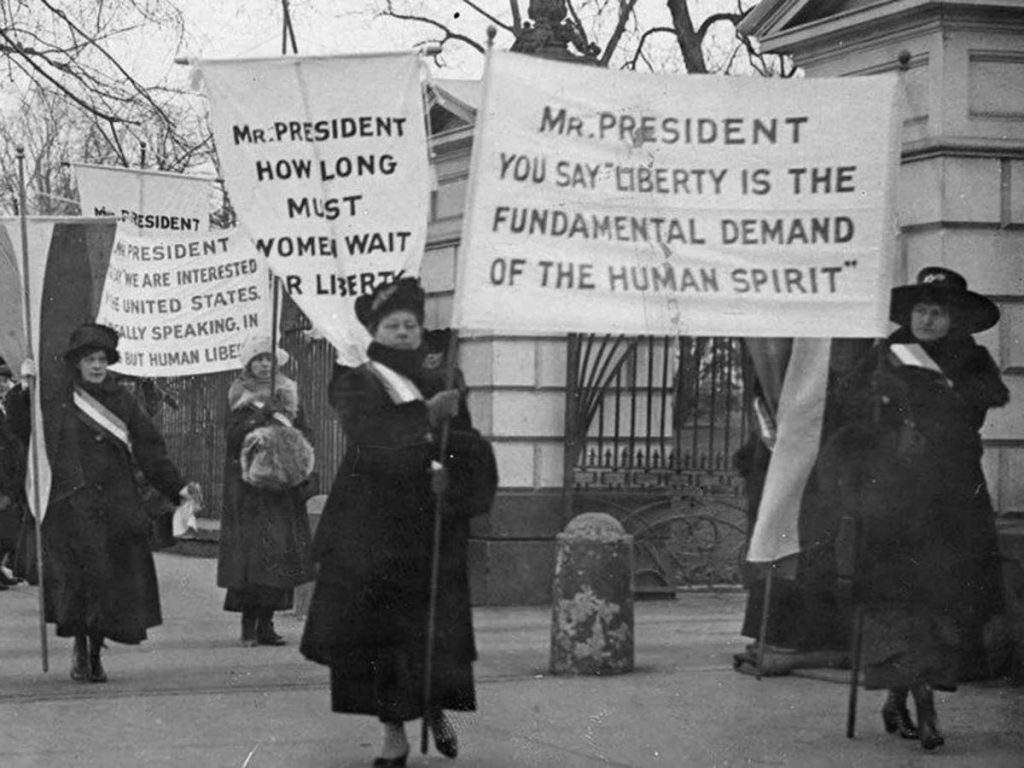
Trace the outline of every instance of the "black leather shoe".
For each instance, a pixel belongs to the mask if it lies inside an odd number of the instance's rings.
[[[76,636],[73,649],[72,664],[70,675],[71,679],[79,682],[88,680],[89,670],[89,659],[86,638]]]
[[[271,628],[271,629],[258,633],[257,642],[259,645],[278,646],[282,646],[286,644],[286,640]]]
[[[919,736],[923,749],[932,750],[944,744],[946,739],[938,732],[937,717],[932,689],[926,683],[912,689],[917,707],[919,731]]]
[[[895,689],[890,691],[887,699],[881,711],[884,726],[887,733],[898,733],[901,738],[910,739],[919,739],[918,729],[912,720],[907,707],[907,689]]]
[[[374,768],[405,768],[409,753],[407,750],[405,754],[391,758],[379,757],[375,758],[372,764]]]
[[[272,617],[272,611],[267,615],[258,615],[256,625],[256,638],[259,645],[278,646],[282,646],[286,644],[285,638],[276,633]]]
[[[87,678],[89,682],[98,683],[103,683],[107,682],[107,675],[102,665],[101,658],[101,650],[104,646],[102,637],[95,638],[89,637],[89,646],[88,673]]]
[[[455,759],[458,754],[458,746],[457,735],[449,720],[441,712],[439,714],[431,718],[429,726],[433,735],[435,746],[439,753],[450,759]]]

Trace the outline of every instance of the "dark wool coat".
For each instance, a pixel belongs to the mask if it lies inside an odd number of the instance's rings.
[[[219,587],[245,591],[255,588],[285,590],[284,602],[261,607],[290,608],[292,588],[315,578],[311,554],[311,534],[305,503],[305,485],[280,491],[255,488],[242,481],[240,455],[244,437],[257,428],[273,423],[273,408],[263,408],[247,403],[229,411],[226,420],[226,455],[224,479],[224,501],[221,519],[217,582]],[[301,410],[293,422],[297,429],[307,432]],[[241,610],[238,606],[228,605],[229,610]]]
[[[864,663],[882,662],[902,654],[933,655],[938,666],[961,643],[980,644],[981,627],[988,618],[1002,611],[1002,587],[994,514],[981,466],[982,445],[979,431],[989,408],[1004,405],[1010,396],[989,353],[970,338],[954,338],[926,347],[946,375],[895,363],[889,350],[890,343],[914,341],[903,329],[875,348],[844,384],[841,394],[847,424],[826,448],[825,471],[833,488],[835,505],[861,519],[860,557],[856,564],[855,598],[869,609],[864,642]],[[946,688],[955,685],[955,670],[933,670],[931,682]]]
[[[351,369],[337,368],[330,389],[331,401],[338,411],[347,440],[346,451],[316,533],[313,552],[320,569],[300,649],[307,658],[332,667],[332,707],[335,711],[376,715],[383,720],[402,721],[420,717],[435,500],[430,488],[428,467],[438,451],[423,401],[395,404],[367,366]],[[487,512],[498,484],[491,447],[472,428],[465,410],[452,423],[448,462],[451,480],[442,528],[432,702],[443,709],[474,709],[475,701],[471,662],[476,658],[467,575],[468,517]],[[421,379],[418,383],[426,399],[441,388],[439,384]]]
[[[26,450],[24,445],[11,428],[4,410],[0,407],[0,542],[9,547],[18,539],[20,526],[25,508],[25,496],[24,491],[26,459]]]
[[[56,444],[46,444],[52,472],[51,494],[42,527],[43,537],[46,619],[56,624],[57,635],[69,636],[81,633],[98,634],[118,642],[135,644],[146,638],[148,628],[162,623],[156,574],[148,539],[151,522],[141,503],[134,474],[136,466],[154,488],[176,504],[185,482],[168,456],[162,436],[133,396],[108,377],[101,386],[87,386],[89,393],[126,424],[132,445],[131,455],[122,443],[93,429],[80,419],[71,398],[70,383],[63,396],[43,410],[48,433],[56,436]],[[29,411],[28,392],[11,401],[11,419],[28,439]]]

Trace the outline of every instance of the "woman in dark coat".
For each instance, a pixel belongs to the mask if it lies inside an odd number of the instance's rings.
[[[52,476],[51,490],[42,528],[46,620],[55,623],[58,636],[75,638],[71,675],[74,680],[107,681],[100,657],[104,639],[136,645],[147,637],[147,629],[162,623],[154,562],[148,543],[150,520],[142,506],[133,472],[137,466],[153,487],[174,503],[199,495],[197,486],[186,484],[168,456],[160,433],[132,395],[117,384],[106,368],[119,360],[116,331],[103,325],[86,324],[73,331],[65,358],[69,374],[60,398],[44,406],[43,417]],[[11,402],[11,419],[27,442],[30,427],[28,389]]]
[[[945,742],[937,727],[932,689],[953,691],[982,653],[981,630],[988,618],[1002,611],[1002,592],[994,514],[981,466],[982,445],[979,431],[989,408],[1005,405],[1010,397],[992,357],[970,335],[996,325],[1000,312],[986,297],[969,291],[962,276],[942,267],[922,269],[916,285],[898,287],[892,291],[891,318],[902,326],[872,351],[845,382],[840,397],[851,425],[840,431],[826,449],[839,504],[854,504],[861,521],[860,557],[856,566],[854,597],[864,607],[863,662],[866,688],[890,690],[882,713],[886,730],[920,740],[927,750]],[[906,706],[908,689],[915,699],[919,721],[915,727]]]
[[[294,587],[312,580],[311,539],[303,484],[279,490],[253,487],[242,480],[241,450],[246,436],[255,430],[273,424],[285,424],[306,431],[295,382],[278,373],[271,393],[273,370],[270,338],[250,339],[241,349],[242,372],[229,388],[226,424],[226,453],[224,499],[219,542],[218,585],[227,589],[224,610],[241,613],[241,639],[244,646],[282,645],[286,642],[274,629],[273,612],[292,608]],[[277,349],[278,367],[284,366],[288,360],[286,351]]]
[[[472,662],[476,659],[466,566],[469,517],[487,512],[497,486],[497,472],[489,445],[471,426],[462,391],[445,388],[437,376],[423,369],[422,327],[425,298],[416,280],[406,277],[357,300],[357,314],[374,338],[367,351],[370,362],[355,368],[336,368],[329,397],[339,413],[347,441],[346,452],[323,512],[313,546],[319,573],[300,650],[308,659],[330,666],[333,711],[376,716],[384,723],[384,746],[374,766],[404,766],[409,749],[403,722],[426,717],[439,752],[453,758],[457,753],[456,736],[443,710],[475,710]],[[430,706],[425,712],[423,695],[435,493],[444,493]],[[450,418],[450,435],[444,467],[436,463],[441,425]]]
[[[15,565],[17,541],[26,509],[24,502],[25,464],[25,446],[8,425],[5,402],[8,392],[12,390],[13,382],[12,371],[4,360],[0,357],[0,592],[20,582]],[[15,574],[10,578],[5,571],[9,568]]]

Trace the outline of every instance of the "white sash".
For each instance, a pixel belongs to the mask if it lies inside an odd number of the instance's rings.
[[[399,404],[424,400],[423,395],[411,380],[391,368],[376,361],[368,361],[370,369],[384,385],[393,402]]]

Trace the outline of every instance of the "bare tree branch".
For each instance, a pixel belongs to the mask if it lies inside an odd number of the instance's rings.
[[[670,27],[653,27],[646,30],[642,35],[638,44],[634,55],[632,59],[628,64],[626,68],[635,70],[637,61],[643,56],[644,45],[650,36],[655,34],[666,33],[676,35],[676,30]]]
[[[488,12],[481,8],[471,0],[460,0],[465,4],[498,27],[510,32],[514,32],[513,27],[502,21]]]
[[[600,60],[600,65],[607,67],[612,56],[616,50],[623,35],[627,24],[629,20],[633,15],[637,0],[620,0],[619,5],[619,15],[616,26],[611,35]]]
[[[411,14],[403,14],[398,12],[393,9],[392,4],[390,0],[387,4],[387,10],[381,12],[381,15],[392,18],[426,24],[434,27],[442,31],[445,36],[438,42],[442,45],[449,40],[456,40],[464,43],[475,49],[481,53],[485,53],[484,47],[471,38],[453,31],[444,24],[432,18]]]

